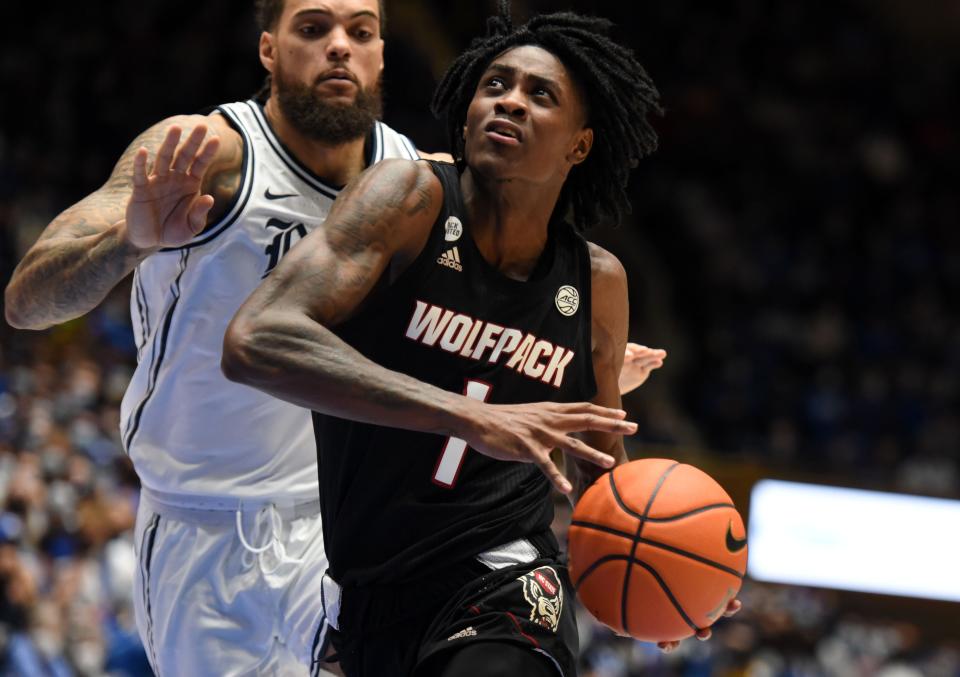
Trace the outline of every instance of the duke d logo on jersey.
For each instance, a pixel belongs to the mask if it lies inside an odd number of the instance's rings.
[[[266,228],[275,228],[281,231],[273,237],[272,243],[265,248],[265,253],[269,258],[266,270],[261,277],[265,278],[277,265],[282,257],[289,251],[294,244],[307,235],[307,230],[303,223],[286,222],[276,218],[270,218],[265,225]]]

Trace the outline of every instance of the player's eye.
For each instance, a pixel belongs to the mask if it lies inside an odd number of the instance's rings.
[[[549,100],[551,102],[555,102],[556,98],[551,90],[545,87],[535,87],[533,91],[533,95],[538,98],[545,99]]]
[[[356,31],[355,34],[358,39],[362,41],[368,41],[374,37],[374,33],[370,30],[365,28],[361,28]]]
[[[506,88],[506,83],[501,77],[497,76],[493,76],[487,80],[487,87],[495,88],[499,89]]]
[[[315,24],[305,24],[299,27],[298,31],[302,36],[307,37],[317,37],[323,34],[321,27]]]

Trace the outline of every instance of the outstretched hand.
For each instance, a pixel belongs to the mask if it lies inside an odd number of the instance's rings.
[[[559,449],[572,456],[605,468],[612,468],[616,462],[613,457],[591,447],[572,434],[593,431],[624,435],[636,433],[637,423],[625,421],[626,412],[587,403],[564,404],[541,402],[531,404],[501,405],[477,404],[482,408],[478,423],[464,438],[472,449],[495,459],[537,464],[560,493],[569,494],[572,490],[571,484],[551,459],[551,451]]]
[[[190,133],[184,142],[177,148],[183,129],[177,125],[170,126],[159,148],[151,168],[147,170],[149,151],[141,146],[133,159],[133,190],[126,209],[126,225],[128,242],[141,249],[183,245],[204,229],[210,209],[215,205],[213,196],[200,193],[203,179],[217,152],[220,142],[217,136],[207,137],[207,126],[199,123]]]
[[[627,394],[645,383],[652,371],[661,367],[667,355],[666,351],[662,349],[655,349],[633,343],[627,343],[623,366],[619,378],[619,388],[621,395]]]
[[[737,599],[733,599],[727,604],[727,608],[722,615],[724,617],[731,617],[740,611],[742,607],[742,603]],[[676,649],[680,643],[679,641],[671,641],[667,642],[658,642],[657,646],[664,652],[668,653]],[[712,632],[711,628],[706,628],[697,631],[696,636],[698,640],[704,641],[708,640],[712,636]]]

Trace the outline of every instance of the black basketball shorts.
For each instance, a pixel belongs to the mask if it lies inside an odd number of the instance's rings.
[[[409,590],[378,591],[376,603],[367,596],[351,605],[348,590],[344,591],[341,610],[348,612],[333,640],[342,667],[349,677],[434,677],[460,648],[479,643],[494,653],[503,643],[530,651],[541,658],[547,674],[575,677],[579,642],[574,609],[574,593],[565,566],[554,557],[492,571],[475,560],[459,566],[448,576],[422,584],[419,598]],[[384,616],[396,612],[391,622]]]

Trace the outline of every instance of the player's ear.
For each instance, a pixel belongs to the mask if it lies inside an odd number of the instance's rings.
[[[265,69],[272,75],[274,71],[275,57],[275,47],[273,34],[263,30],[261,34],[259,44],[259,54],[260,60]]]
[[[572,165],[577,165],[583,162],[588,156],[593,144],[593,130],[588,127],[584,127],[577,135],[575,139],[575,144],[567,159]]]

